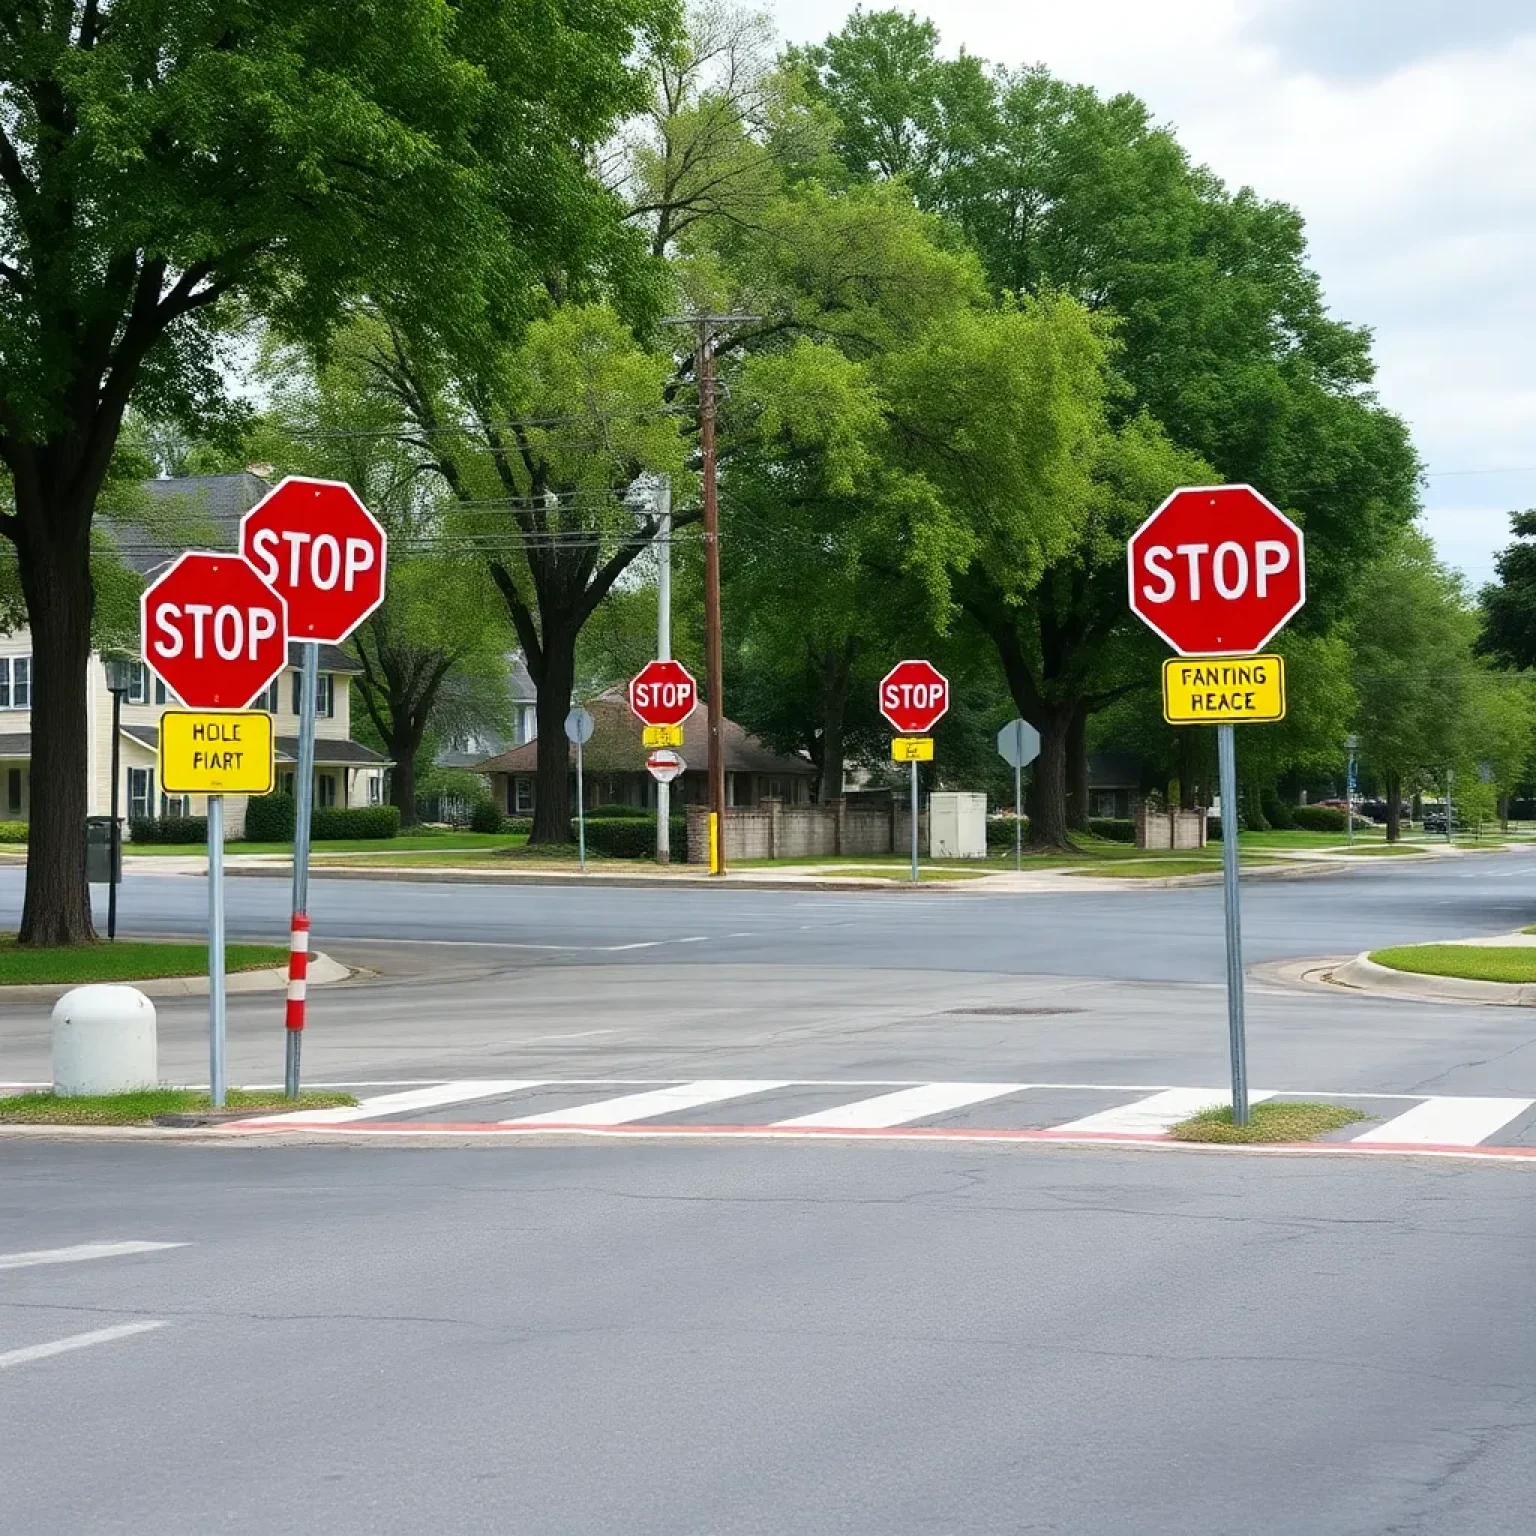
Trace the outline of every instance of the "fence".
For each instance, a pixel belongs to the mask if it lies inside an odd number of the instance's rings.
[[[811,859],[844,855],[872,855],[904,850],[910,844],[910,810],[891,797],[852,804],[844,798],[824,805],[785,805],[781,800],[765,799],[755,807],[727,807],[721,835],[726,863],[760,859]],[[708,863],[708,807],[688,806],[688,863]],[[919,839],[926,845],[928,815],[919,813]]]

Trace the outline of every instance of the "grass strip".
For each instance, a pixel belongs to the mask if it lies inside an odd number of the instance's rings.
[[[1409,973],[1462,979],[1511,983],[1536,982],[1536,946],[1484,946],[1449,944],[1426,944],[1391,948],[1370,952],[1368,958],[1379,965]]]
[[[1314,1102],[1265,1102],[1250,1106],[1250,1121],[1243,1126],[1234,1125],[1232,1106],[1217,1106],[1204,1110],[1173,1126],[1168,1133],[1172,1139],[1189,1142],[1233,1144],[1282,1143],[1312,1140],[1332,1130],[1370,1117],[1360,1111],[1342,1105]]]
[[[149,1125],[160,1115],[203,1112],[213,1108],[208,1093],[190,1089],[158,1088],[114,1095],[70,1097],[41,1092],[0,1098],[0,1124]],[[357,1101],[352,1095],[335,1092],[303,1092],[296,1101],[288,1099],[279,1091],[227,1090],[225,1107],[256,1112],[353,1106]]]
[[[47,984],[77,984],[197,976],[207,972],[207,944],[200,941],[158,942],[130,940],[54,948],[18,947],[15,935],[0,935],[0,985]],[[287,964],[287,948],[279,945],[229,944],[226,948],[226,970],[230,973]]]

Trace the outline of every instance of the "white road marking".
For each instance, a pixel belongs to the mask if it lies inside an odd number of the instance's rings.
[[[461,1080],[441,1083],[436,1086],[365,1098],[354,1106],[291,1112],[273,1115],[254,1115],[250,1118],[268,1124],[322,1125],[353,1122],[381,1117],[397,1113],[500,1096],[543,1085],[542,1080]]]
[[[879,1128],[899,1125],[939,1115],[952,1110],[1022,1091],[1030,1085],[1019,1083],[978,1083],[932,1082],[775,1122],[780,1127],[812,1126],[850,1128]]]
[[[1142,1099],[1056,1126],[1051,1129],[1064,1132],[1132,1133],[1160,1133],[1201,1110],[1230,1101],[1230,1091],[1226,1089],[1186,1089],[1167,1089]],[[1271,1092],[1249,1092],[1249,1102],[1253,1103],[1274,1097]]]
[[[651,1091],[600,1100],[588,1104],[502,1121],[504,1125],[525,1126],[544,1124],[620,1125],[778,1089],[790,1085],[784,1080],[699,1080]]]
[[[90,1261],[126,1255],[174,1249],[190,1245],[184,1242],[124,1241],[77,1244],[59,1248],[0,1254],[0,1271],[44,1265]]]
[[[1439,1096],[1429,1098],[1394,1118],[1351,1139],[1357,1142],[1465,1146],[1477,1145],[1531,1107],[1534,1101],[1529,1098],[1507,1098]]]
[[[143,1321],[112,1326],[70,1336],[53,1341],[0,1353],[0,1370],[65,1353],[160,1329],[168,1325],[163,1321]]]

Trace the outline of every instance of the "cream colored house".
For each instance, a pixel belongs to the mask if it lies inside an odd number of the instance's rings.
[[[365,806],[384,803],[388,760],[351,738],[351,680],[362,668],[337,646],[320,646],[314,787],[316,808]],[[140,663],[121,705],[119,814],[127,818],[206,814],[205,797],[167,796],[159,789],[157,753],[160,715],[179,701]],[[25,629],[0,636],[0,821],[27,821],[30,817],[31,710],[33,678],[30,634]],[[113,702],[102,657],[92,654],[87,687],[89,815],[110,815]],[[248,474],[151,483],[198,499],[224,548],[233,546],[237,518],[269,488],[261,478]],[[277,788],[291,792],[298,753],[297,688],[301,646],[290,646],[289,665],[255,706],[274,714]],[[246,797],[227,796],[226,835],[233,839],[243,835]],[[166,562],[166,552],[143,551],[129,562],[145,573]]]

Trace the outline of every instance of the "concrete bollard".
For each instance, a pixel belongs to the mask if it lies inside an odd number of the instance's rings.
[[[60,998],[53,1009],[52,1060],[54,1094],[61,1096],[104,1095],[154,1087],[158,1080],[156,1012],[150,998],[130,986],[97,984],[73,989]]]

